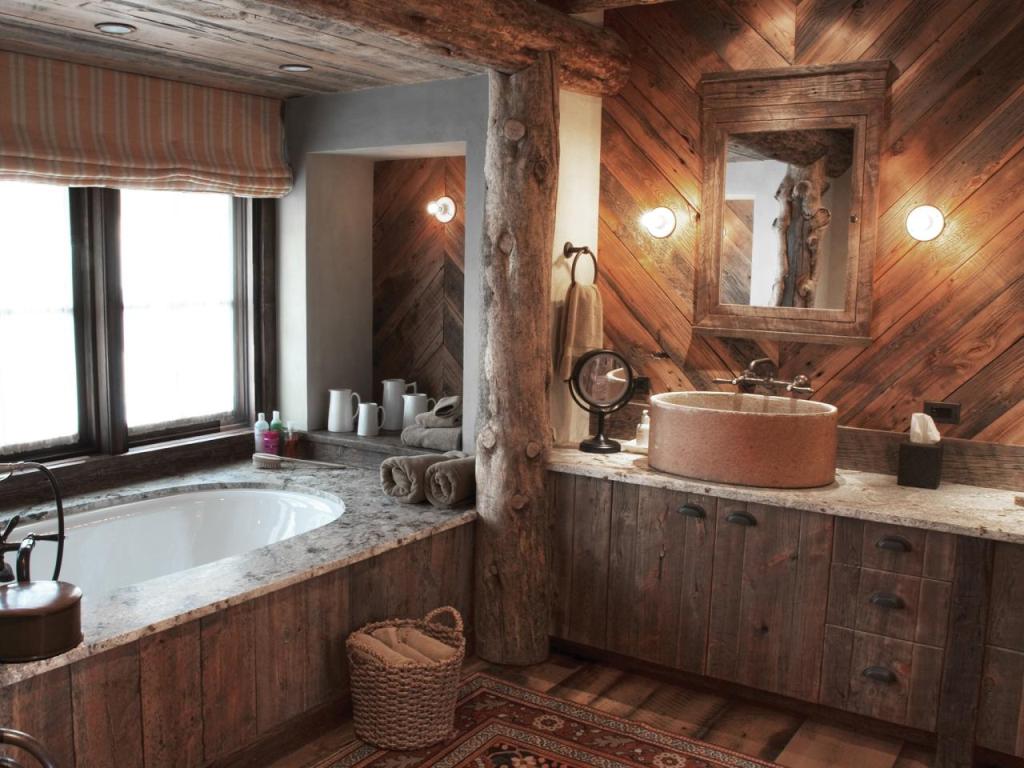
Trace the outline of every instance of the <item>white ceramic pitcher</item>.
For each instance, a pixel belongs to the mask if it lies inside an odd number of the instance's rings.
[[[383,394],[384,421],[381,429],[393,431],[401,430],[403,425],[403,407],[402,396],[407,393],[417,393],[417,382],[406,383],[404,379],[393,378],[382,380]]]
[[[436,402],[433,398],[429,398],[425,393],[412,393],[403,395],[403,420],[402,425],[403,429],[416,424],[416,415],[427,412],[435,407]]]
[[[374,402],[362,402],[358,408],[358,436],[370,437],[377,436],[385,415],[385,409]]]
[[[352,432],[354,428],[356,411],[361,401],[359,395],[351,389],[333,389],[329,390],[330,397],[329,402],[328,425],[328,432]]]

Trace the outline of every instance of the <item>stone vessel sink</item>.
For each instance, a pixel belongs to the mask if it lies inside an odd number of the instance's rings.
[[[783,397],[717,392],[672,392],[651,396],[650,420],[649,465],[657,470],[701,480],[732,484],[778,488],[801,488],[828,485],[834,481],[837,443],[838,412],[829,404]]]

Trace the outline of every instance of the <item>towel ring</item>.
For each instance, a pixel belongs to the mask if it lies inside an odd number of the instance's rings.
[[[575,272],[579,257],[583,255],[589,255],[593,262],[594,274],[593,284],[597,284],[599,271],[596,257],[590,249],[586,246],[575,247],[571,242],[566,242],[563,249],[564,256],[568,259],[573,259],[571,271],[571,283],[576,284]]]

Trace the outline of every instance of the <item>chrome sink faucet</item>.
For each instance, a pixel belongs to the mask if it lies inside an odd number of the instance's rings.
[[[715,378],[713,383],[724,384],[732,384],[745,393],[755,393],[759,387],[772,395],[779,389],[784,389],[787,393],[799,395],[810,395],[814,393],[808,377],[802,374],[798,375],[791,381],[780,380],[776,378],[778,370],[774,362],[768,358],[760,358],[752,361],[740,376],[730,379]]]

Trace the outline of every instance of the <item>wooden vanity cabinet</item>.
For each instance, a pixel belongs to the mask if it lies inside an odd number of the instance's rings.
[[[955,536],[897,526],[841,518],[836,522],[820,702],[840,709],[925,730],[935,729],[951,601]]]
[[[1024,546],[1001,543],[994,548],[991,597],[989,606],[983,677],[979,709],[977,742],[988,749],[1024,757]]]
[[[816,701],[819,688],[834,521],[829,516],[787,509],[719,500],[712,592],[707,675],[808,701]]]
[[[551,478],[552,516],[553,635],[573,642],[696,673],[704,673],[717,502],[714,498],[667,491],[650,487],[555,474]]]

